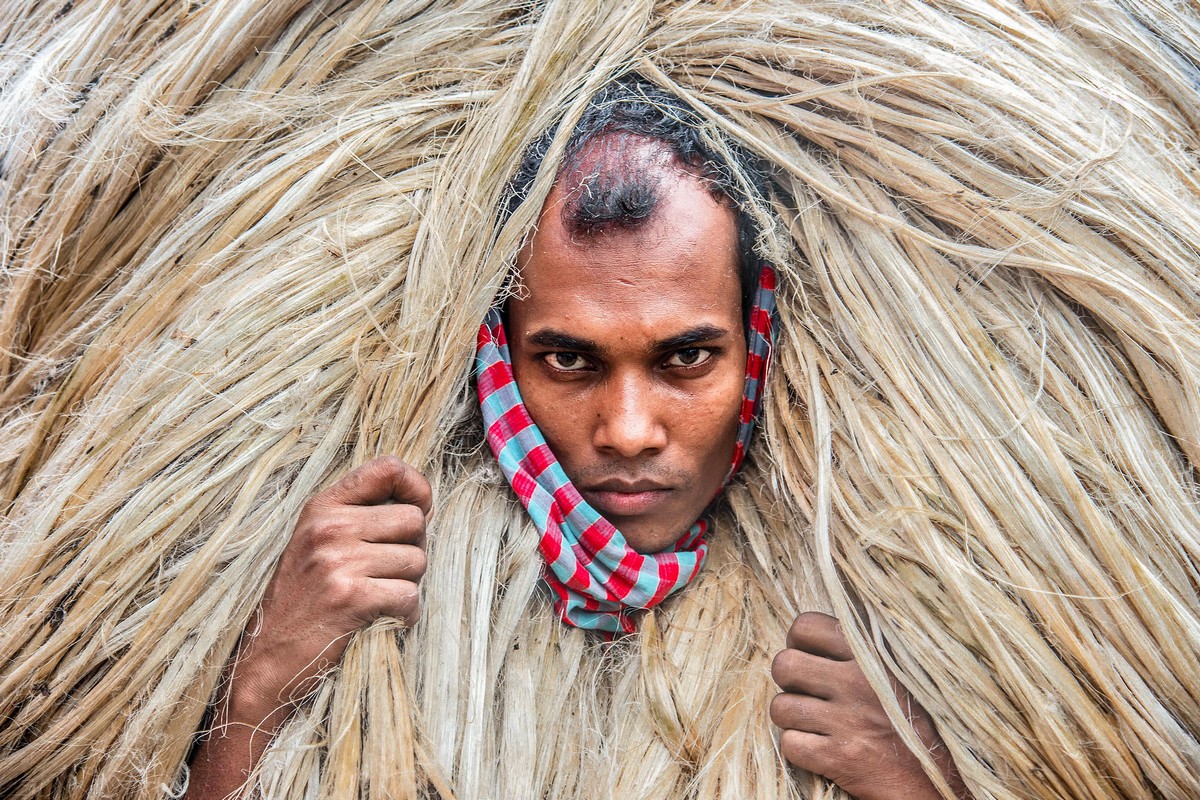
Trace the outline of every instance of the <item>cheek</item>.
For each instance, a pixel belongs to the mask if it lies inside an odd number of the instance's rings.
[[[562,404],[550,402],[542,402],[544,398],[539,394],[532,403],[527,400],[527,408],[533,420],[557,457],[561,460],[576,449],[572,446],[575,440],[578,417],[577,413],[565,413]]]
[[[740,371],[735,375],[729,376],[707,399],[703,406],[711,410],[698,420],[699,424],[692,426],[690,437],[693,451],[702,454],[706,466],[719,473],[718,480],[723,478],[731,461],[736,441],[744,388],[744,375]]]
[[[560,387],[540,374],[536,368],[530,367],[523,369],[521,362],[514,361],[514,374],[526,409],[558,459],[564,463],[571,453],[578,449],[575,444],[583,426],[582,422],[587,410],[565,400]]]

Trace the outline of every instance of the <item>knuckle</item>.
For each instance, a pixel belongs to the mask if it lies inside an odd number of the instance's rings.
[[[343,572],[351,560],[349,555],[342,548],[334,546],[325,546],[313,550],[310,554],[310,558],[318,573],[331,576]]]
[[[428,489],[429,485],[423,474],[414,467],[401,459],[397,456],[387,456],[389,467],[397,477],[402,478],[415,489]]]
[[[416,503],[425,502],[431,495],[432,489],[427,479],[419,470],[395,456],[389,456],[389,468],[397,485],[404,487],[406,498]]]
[[[387,454],[374,459],[372,466],[382,472],[394,475],[399,475],[412,468],[399,457],[393,454]]]
[[[409,484],[415,485],[418,480],[423,480],[422,476],[412,467],[396,455],[385,455],[374,460],[371,465],[377,476],[381,479],[391,483],[400,485]]]
[[[343,574],[333,574],[326,580],[326,600],[336,609],[342,611],[352,611],[358,606],[362,595],[362,587],[360,582],[356,577]]]
[[[366,468],[355,469],[341,479],[340,484],[343,489],[353,493],[359,492],[367,481],[371,468],[369,464]]]
[[[313,519],[308,520],[304,528],[304,536],[310,545],[316,548],[336,547],[346,537],[349,527],[344,519],[333,513],[326,512]]]
[[[787,643],[790,647],[794,647],[807,640],[808,634],[808,622],[806,618],[806,614],[801,614],[795,618],[788,630],[787,637]]]
[[[424,498],[432,500],[432,487],[427,478],[420,472],[415,469],[410,467],[412,470],[414,484],[419,494]]]
[[[390,586],[380,588],[374,596],[374,608],[376,617],[383,616],[403,620],[407,622],[415,621],[419,600],[419,588],[415,582],[404,580],[392,581]]]
[[[416,608],[419,602],[420,590],[416,583],[406,581],[399,593],[399,602],[401,609],[407,611]]]
[[[390,484],[402,475],[406,465],[395,456],[381,456],[368,463],[364,469],[365,477],[369,477],[372,483],[383,483]]]
[[[372,511],[372,525],[376,530],[372,531],[390,543],[415,545],[423,540],[425,532],[425,522],[423,512],[415,506],[404,504],[388,504],[375,507]]]
[[[806,611],[797,616],[797,620],[805,623],[813,627],[823,628],[837,623],[837,619],[829,614],[818,611]]]
[[[331,509],[337,504],[328,493],[330,489],[310,497],[305,501],[297,518],[297,529],[307,528],[318,522],[330,513]]]

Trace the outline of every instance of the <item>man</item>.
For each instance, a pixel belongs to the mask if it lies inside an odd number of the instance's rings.
[[[514,488],[538,523],[556,611],[564,623],[614,633],[634,631],[638,609],[659,603],[697,575],[706,554],[707,512],[741,463],[766,362],[754,339],[769,342],[770,272],[756,258],[747,198],[700,139],[687,108],[651,87],[631,81],[612,85],[596,99],[577,129],[534,232],[518,257],[520,289],[482,330],[479,381],[488,439]],[[426,478],[397,458],[385,457],[363,466],[309,501],[234,660],[213,735],[202,742],[192,762],[190,799],[224,797],[243,784],[270,739],[320,672],[338,662],[351,633],[385,615],[416,624],[426,524],[435,512]],[[782,690],[771,705],[771,718],[782,728],[781,751],[790,763],[831,779],[860,800],[941,796],[890,723],[832,617],[808,612],[797,617],[771,672]],[[911,722],[959,796],[966,795],[927,715],[897,683],[897,697],[914,709]],[[514,184],[518,201],[528,188],[550,138],[539,141]],[[514,380],[518,390],[497,412],[494,398]],[[597,549],[579,541],[599,529],[603,537]],[[628,587],[650,580],[649,601]],[[572,518],[583,515],[587,530],[570,532]],[[615,550],[612,569],[596,568],[606,554]],[[549,479],[540,499],[533,484]]]
[[[1197,88],[1196,4],[899,2],[821,3],[354,2],[329,4],[216,0],[112,12],[111,3],[19,4],[5,33],[5,254],[0,324],[4,435],[0,450],[0,796],[24,799],[177,795],[244,628],[234,694],[318,622],[317,606],[251,623],[278,566],[306,559],[302,544],[280,561],[307,501],[355,468],[394,451],[428,477],[434,498],[416,628],[388,616],[358,634],[265,751],[255,785],[265,796],[802,800],[838,794],[822,779],[788,770],[771,717],[771,660],[800,610],[831,610],[899,730],[905,711],[887,694],[887,667],[922,701],[975,794],[998,798],[1200,797],[1199,582],[1200,312]],[[521,148],[558,113],[578,118],[585,88],[637,68],[702,112],[713,143],[726,134],[769,163],[773,217],[758,251],[780,271],[780,326],[759,433],[745,467],[711,510],[705,564],[693,581],[654,608],[628,615],[638,633],[613,639],[562,623],[545,586],[539,531],[485,446],[470,374],[475,336],[549,192],[558,157],[506,224],[494,223]],[[318,523],[348,503],[324,496],[304,518]]]

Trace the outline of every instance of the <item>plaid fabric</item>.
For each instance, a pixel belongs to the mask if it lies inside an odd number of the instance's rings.
[[[480,328],[476,355],[477,388],[488,441],[504,474],[541,533],[539,550],[546,563],[545,579],[553,592],[556,610],[563,621],[574,626],[616,634],[636,630],[630,611],[653,607],[696,577],[707,558],[706,519],[696,521],[668,551],[642,555],[628,547],[623,535],[584,500],[568,478],[526,410],[513,375],[508,346],[499,310],[492,308]],[[743,463],[753,430],[770,352],[774,311],[775,272],[764,264],[749,321],[747,373],[734,457],[726,483]]]

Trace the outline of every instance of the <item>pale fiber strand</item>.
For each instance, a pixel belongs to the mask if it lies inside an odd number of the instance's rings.
[[[836,787],[784,768],[767,715],[770,661],[797,611],[834,610],[881,697],[889,667],[931,713],[976,798],[1191,798],[1199,794],[1200,530],[1195,465],[1200,457],[1198,16],[1193,6],[1157,2],[735,3],[316,2],[92,3],[30,4],[0,21],[0,200],[0,499],[5,511],[0,537],[0,794],[17,798],[158,797],[179,780],[191,742],[305,498],[376,454],[396,451],[430,475],[437,500],[420,624],[410,633],[385,620],[353,639],[343,661],[277,737],[250,790],[272,797],[839,797]],[[563,132],[524,205],[502,226],[497,212],[516,161],[530,139],[560,118],[568,129],[593,90],[630,66],[675,90],[703,116],[770,164],[773,188],[759,246],[779,267],[781,323],[760,438],[718,521],[711,563],[695,585],[645,618],[641,635],[609,647],[558,623],[539,589],[536,535],[483,446],[467,378],[477,323],[503,283],[548,191]]]

